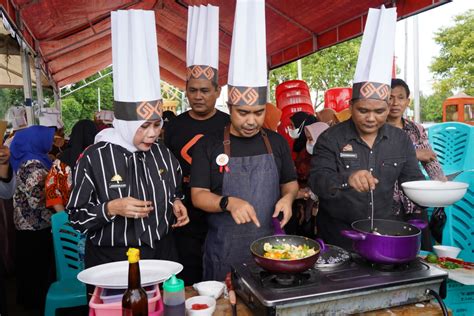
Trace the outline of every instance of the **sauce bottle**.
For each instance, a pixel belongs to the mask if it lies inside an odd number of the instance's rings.
[[[164,315],[169,316],[185,316],[185,301],[184,282],[173,274],[169,279],[164,282],[163,287],[163,295],[164,311]]]
[[[148,316],[148,300],[147,295],[145,291],[141,285],[140,270],[139,265],[139,257],[140,253],[139,249],[134,248],[130,248],[127,252],[128,260],[129,264],[128,281],[128,289],[124,294],[122,300],[122,316]]]

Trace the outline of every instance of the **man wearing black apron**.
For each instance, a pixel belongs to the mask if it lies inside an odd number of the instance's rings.
[[[295,170],[288,145],[282,136],[274,132],[262,128],[265,115],[267,71],[265,54],[258,53],[265,50],[264,1],[246,2],[237,1],[236,13],[229,74],[229,105],[231,124],[222,131],[204,136],[196,145],[193,155],[193,163],[191,169],[191,190],[193,205],[207,212],[209,229],[205,242],[203,264],[205,280],[224,280],[225,276],[231,269],[231,265],[251,261],[250,244],[256,239],[273,234],[272,218],[282,214],[281,226],[285,225],[291,216],[291,207],[298,189]],[[248,65],[256,66],[247,69]]]

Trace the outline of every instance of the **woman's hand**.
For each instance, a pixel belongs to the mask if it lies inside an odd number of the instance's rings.
[[[186,207],[184,205],[181,200],[178,199],[173,202],[173,208],[174,216],[175,214],[177,220],[175,224],[172,225],[173,228],[177,227],[181,227],[189,223],[189,221],[190,221],[188,216]]]
[[[436,160],[437,156],[435,152],[428,148],[423,148],[425,149],[417,149],[416,152],[417,159],[422,162],[426,162],[427,163]]]
[[[119,215],[125,217],[137,219],[140,218],[148,217],[150,212],[154,209],[151,201],[147,201],[139,200],[135,198],[131,197],[126,197],[113,200],[108,202],[106,206],[108,215],[111,216]]]

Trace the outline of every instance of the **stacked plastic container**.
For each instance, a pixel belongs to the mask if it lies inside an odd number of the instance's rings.
[[[89,316],[122,316],[122,297],[125,290],[117,290],[103,289],[97,286],[89,303]],[[145,288],[148,295],[148,310],[150,316],[160,316],[164,315],[164,308],[158,285]]]
[[[277,107],[282,111],[281,122],[278,127],[278,131],[287,141],[290,147],[293,148],[294,141],[288,134],[287,129],[291,124],[291,119],[292,115],[298,112],[304,112],[314,114],[314,108],[311,101],[309,88],[305,81],[299,80],[289,80],[278,85],[275,91]]]
[[[336,87],[338,88],[332,88],[327,90],[324,95],[324,107],[334,109],[337,113],[349,107],[349,102],[352,97],[352,88],[345,88],[347,87],[342,88]]]

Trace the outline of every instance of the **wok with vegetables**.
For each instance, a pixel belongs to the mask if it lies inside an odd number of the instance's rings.
[[[309,256],[316,254],[316,251],[312,248],[305,244],[296,246],[297,245],[291,245],[287,243],[277,245],[273,245],[269,243],[265,243],[263,247],[265,252],[264,253],[265,258],[275,259],[290,260],[302,259]]]
[[[297,273],[302,272],[314,266],[319,256],[321,248],[320,244],[316,241],[305,237],[292,235],[276,235],[261,238],[253,242],[250,249],[256,263],[264,269],[274,273]]]

